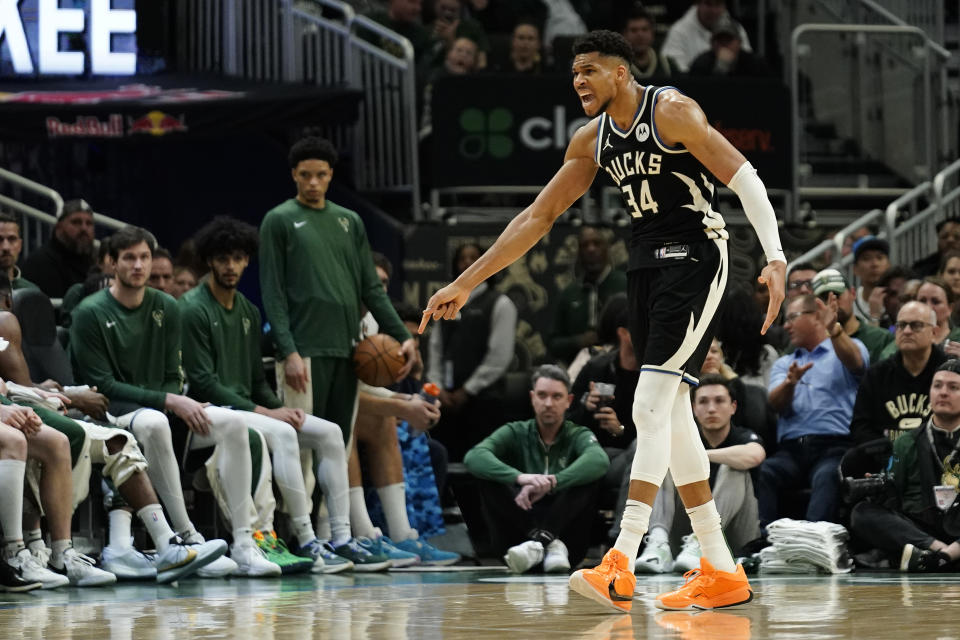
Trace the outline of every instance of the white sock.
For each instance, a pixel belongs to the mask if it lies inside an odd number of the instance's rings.
[[[417,532],[410,526],[406,506],[405,483],[396,483],[377,489],[383,508],[384,515],[386,519],[390,537],[393,541],[398,542],[419,537]]]
[[[176,535],[169,525],[163,513],[162,507],[159,504],[155,503],[143,507],[136,513],[144,524],[158,551],[164,551],[169,545],[171,539]]]
[[[72,540],[68,539],[62,540],[53,540],[51,547],[52,553],[50,562],[56,569],[62,569],[64,565],[63,555],[66,550],[72,548]]]
[[[26,546],[32,551],[46,548],[45,542],[44,542],[41,530],[38,528],[25,532],[25,538]]]
[[[290,522],[293,526],[293,531],[297,538],[298,542],[301,546],[310,542],[316,538],[316,534],[310,520],[309,514],[305,515],[292,517]]]
[[[4,491],[4,498],[0,502],[0,527],[2,527],[5,542],[8,543],[16,541],[23,542],[22,515],[25,460],[5,459],[0,461],[0,485]]]
[[[627,557],[629,571],[634,572],[636,557],[643,537],[647,530],[652,507],[640,501],[628,499],[621,519],[621,530],[614,547],[616,549]]]
[[[233,542],[235,546],[251,546],[255,544],[253,538],[253,529],[249,528],[242,527],[233,529]]]
[[[108,513],[109,523],[109,546],[115,549],[125,549],[131,547],[131,533],[132,513],[124,509],[113,509]]]
[[[712,499],[706,503],[686,510],[690,518],[693,531],[697,536],[703,556],[718,570],[731,573],[737,570],[731,553],[725,541],[721,526],[721,519],[716,507],[715,501]]]
[[[21,550],[25,548],[24,540],[9,540],[5,542],[3,550],[3,558],[8,559],[13,557]]]
[[[350,525],[355,535],[361,537],[367,537],[373,539],[378,537],[378,533],[369,517],[365,502],[364,491],[362,487],[352,487],[349,489],[350,509]]]

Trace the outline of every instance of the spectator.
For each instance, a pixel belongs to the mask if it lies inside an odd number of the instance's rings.
[[[604,309],[601,322],[613,324],[616,334],[616,348],[592,357],[579,372],[572,388],[573,400],[567,417],[573,422],[591,429],[610,460],[610,465],[602,483],[604,491],[611,489],[616,493],[621,486],[624,475],[628,477],[635,450],[636,428],[633,421],[632,406],[639,374],[639,368],[628,326],[628,312],[626,294],[618,294],[611,297]],[[601,395],[597,384],[612,385],[612,395]]]
[[[765,392],[773,363],[779,356],[778,349],[758,338],[765,314],[757,304],[755,297],[745,287],[731,287],[725,298],[716,332],[716,336],[722,346],[725,361],[740,378],[744,384],[751,384],[761,387]],[[772,340],[775,326],[771,326],[766,335],[766,340]],[[776,327],[782,333],[782,327]],[[785,336],[777,339],[784,340]]]
[[[22,240],[19,219],[14,215],[0,210],[0,268],[11,282],[13,290],[25,288],[38,288],[35,284],[22,277],[21,271],[17,264],[22,247]]]
[[[861,322],[853,312],[853,302],[856,294],[854,289],[847,284],[842,274],[834,269],[825,269],[817,273],[813,281],[813,293],[825,303],[829,304],[832,296],[836,301],[837,305],[838,321],[843,327],[847,335],[862,342],[867,349],[871,362],[878,362],[885,347],[894,341],[893,335],[887,330]]]
[[[169,292],[174,298],[178,299],[183,296],[186,292],[197,286],[197,278],[191,267],[179,265],[173,268],[173,281]]]
[[[469,0],[465,2],[467,14],[479,22],[487,34],[508,34],[520,22],[529,20],[537,26],[539,32],[546,19],[546,6],[539,0]]]
[[[813,293],[812,284],[814,278],[818,270],[811,263],[799,263],[791,266],[787,279],[786,296],[787,302],[800,295],[809,295]]]
[[[911,267],[914,277],[921,278],[935,274],[940,266],[943,257],[949,250],[960,250],[960,218],[949,218],[938,223],[935,228],[937,237],[937,251],[915,262]]]
[[[157,247],[154,253],[151,270],[148,282],[149,286],[165,293],[172,295],[173,283],[173,265],[172,256],[168,250],[162,247]]]
[[[154,246],[146,230],[128,226],[111,236],[110,251],[117,270],[113,285],[87,298],[74,310],[70,346],[74,374],[78,382],[95,386],[108,397],[119,426],[130,430],[141,444],[149,464],[148,473],[176,529],[187,544],[204,542],[188,516],[180,482],[180,463],[173,452],[218,447],[218,472],[223,481],[234,536],[230,554],[235,564],[228,568],[246,576],[280,575],[282,568],[265,559],[253,539],[252,463],[246,426],[235,412],[218,407],[205,406],[183,394],[180,327],[181,317],[175,301],[168,295],[147,286]]]
[[[62,298],[72,284],[84,281],[95,260],[94,246],[94,225],[93,212],[89,204],[82,199],[66,201],[54,227],[52,236],[48,243],[31,253],[23,265],[23,276],[34,283],[51,298]]]
[[[876,362],[870,366],[862,381],[856,397],[851,425],[851,434],[856,445],[884,437],[894,440],[903,433],[920,427],[929,415],[930,407],[928,393],[935,371],[948,357],[933,342],[933,331],[936,324],[936,315],[928,305],[912,300],[899,309],[896,325],[896,352],[893,356]]]
[[[609,460],[589,430],[563,418],[572,398],[569,379],[563,369],[555,365],[541,365],[532,374],[533,388],[530,395],[535,415],[533,419],[505,424],[470,450],[464,460],[469,472],[482,480],[481,491],[485,516],[490,526],[493,545],[498,554],[505,552],[504,560],[511,571],[522,574],[542,562],[545,572],[564,572],[580,563],[586,552],[592,522],[595,516],[597,482],[606,472]]]
[[[513,29],[508,59],[495,61],[492,69],[497,72],[537,75],[543,72],[542,43],[539,27],[531,21],[520,21]]]
[[[449,49],[445,51],[444,64],[431,72],[423,94],[423,106],[421,120],[420,138],[424,138],[432,132],[432,112],[433,102],[432,95],[435,83],[442,78],[450,76],[456,76],[474,73],[477,69],[478,48],[474,41],[466,37],[458,37]]]
[[[861,501],[854,507],[851,516],[851,528],[856,535],[887,554],[900,571],[955,571],[960,554],[957,490],[958,474],[957,453],[960,446],[960,361],[951,358],[937,367],[929,391],[932,415],[921,427],[906,432],[895,441],[882,492],[874,499]]]
[[[740,24],[728,17],[723,17],[714,26],[710,41],[710,49],[698,55],[690,64],[689,74],[693,76],[732,77],[766,77],[770,75],[770,71],[763,60],[749,51],[743,50],[740,35],[743,29]]]
[[[429,29],[424,26],[421,20],[422,0],[390,0],[386,10],[378,10],[371,13],[369,17],[374,21],[384,26],[409,40],[414,50],[415,59],[418,69],[423,69],[430,64],[433,40]],[[381,45],[398,57],[403,57],[403,52],[392,43],[384,41]]]
[[[507,296],[494,289],[490,283],[483,283],[472,291],[469,301],[456,320],[437,325],[432,329],[429,339],[427,379],[440,387],[440,398],[443,414],[432,434],[447,447],[452,460],[461,460],[467,450],[493,431],[503,421],[496,395],[513,357],[517,317],[516,306]],[[457,248],[453,257],[453,278],[457,277],[479,258],[483,252],[477,244],[468,243]]]
[[[630,9],[621,32],[631,47],[633,54],[631,71],[640,84],[655,84],[670,77],[673,73],[668,59],[654,49],[653,45],[655,37],[656,26],[652,15],[639,4]]]
[[[453,48],[458,39],[467,39],[476,45],[474,68],[478,70],[487,67],[487,55],[490,48],[489,41],[482,25],[475,20],[464,15],[461,0],[433,0],[434,22],[427,28],[431,30],[434,41],[433,66],[445,61],[448,51]]]
[[[883,310],[879,326],[891,331],[897,317],[900,306],[904,301],[904,294],[911,275],[904,267],[893,266],[888,269],[878,281],[877,286],[883,289]]]
[[[109,252],[109,238],[105,238],[99,241],[97,262],[91,269],[86,279],[82,282],[71,285],[63,297],[60,308],[60,324],[66,327],[70,326],[71,319],[70,315],[75,307],[88,295],[108,286],[112,281],[115,270],[114,264]]]
[[[933,330],[933,341],[950,357],[960,357],[960,327],[953,327],[951,320],[951,309],[956,299],[950,287],[941,279],[935,276],[929,276],[922,281],[914,297],[916,301],[926,304],[936,313],[937,323]],[[889,344],[881,354],[882,359],[892,356],[896,349],[896,344]]]
[[[610,265],[608,236],[597,226],[585,225],[580,229],[577,262],[579,279],[569,285],[560,293],[553,316],[553,324],[547,336],[547,348],[552,356],[564,362],[571,362],[580,349],[598,344],[597,330],[600,311],[613,295],[626,292],[626,274]]]
[[[669,28],[661,53],[673,62],[679,71],[687,72],[697,56],[710,50],[712,33],[715,26],[721,19],[729,16],[725,0],[695,0],[686,13]],[[752,51],[746,32],[738,25],[741,47],[746,52]]]
[[[738,406],[730,382],[715,374],[701,376],[700,385],[693,390],[693,409],[710,464],[710,486],[720,512],[724,535],[732,549],[738,550],[760,535],[757,500],[755,495],[756,469],[766,458],[762,440],[752,431],[733,424],[732,418]],[[691,531],[688,518],[674,518],[684,508],[671,478],[668,474],[654,504],[644,552],[637,558],[636,567],[638,572],[661,573],[672,571],[686,572],[700,566],[701,551],[696,536],[691,533],[683,536],[683,548],[674,560],[670,542],[671,535],[678,535]]]
[[[580,14],[574,6],[572,0],[540,0],[546,7],[546,17],[543,32],[545,41],[548,47],[554,47],[554,39],[560,36],[575,36],[584,34],[588,31],[586,25]]]
[[[853,271],[861,284],[857,291],[854,304],[854,313],[862,322],[873,325],[879,325],[882,318],[884,290],[877,286],[881,277],[890,268],[889,253],[889,245],[886,240],[872,236],[865,236],[853,244],[854,261]]]
[[[769,389],[771,406],[780,414],[777,433],[779,447],[776,453],[764,461],[761,467],[758,496],[761,523],[764,527],[781,516],[778,497],[781,490],[811,488],[811,495],[805,518],[810,521],[834,521],[838,495],[838,463],[850,444],[850,422],[859,380],[869,362],[869,356],[863,344],[847,335],[837,320],[837,305],[834,299],[827,305],[812,295],[796,297],[788,304],[785,325],[797,350],[778,359],[772,370]]]

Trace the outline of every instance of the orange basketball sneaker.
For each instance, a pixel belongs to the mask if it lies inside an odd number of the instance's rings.
[[[662,627],[679,633],[682,640],[709,640],[713,639],[734,640],[751,640],[751,620],[746,617],[710,611],[698,611],[696,612],[661,612],[655,617],[655,621]]]
[[[575,572],[569,577],[569,587],[578,593],[622,613],[630,613],[636,581],[635,575],[629,569],[629,562],[626,556],[612,547],[604,556],[600,565],[592,569],[582,569]]]
[[[753,594],[742,566],[738,564],[734,573],[720,571],[714,568],[705,557],[701,557],[700,568],[689,571],[683,577],[687,579],[686,584],[678,590],[660,595],[656,599],[655,604],[658,608],[668,610],[705,610],[735,606],[750,602],[753,598]]]

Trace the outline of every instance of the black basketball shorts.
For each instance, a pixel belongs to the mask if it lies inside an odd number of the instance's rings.
[[[728,271],[727,242],[723,238],[661,247],[635,247],[630,250],[650,252],[650,256],[643,256],[643,266],[628,272],[629,326],[635,352],[642,371],[657,371],[681,376],[692,385],[698,384],[700,369],[713,338],[714,321],[725,293]]]

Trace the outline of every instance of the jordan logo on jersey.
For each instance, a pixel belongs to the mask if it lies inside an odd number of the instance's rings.
[[[158,327],[162,328],[162,325],[164,314],[163,310],[154,310],[152,313],[152,317],[154,321]]]
[[[603,150],[605,150],[608,148],[613,148],[613,146],[610,142],[610,136],[609,133],[606,137],[605,146],[604,144]]]

